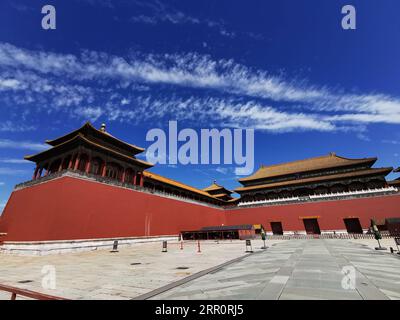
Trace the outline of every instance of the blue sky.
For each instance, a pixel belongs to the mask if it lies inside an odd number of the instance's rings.
[[[341,1],[300,0],[198,1],[120,1],[102,0],[36,1],[2,0],[0,6],[0,210],[7,200],[15,184],[31,179],[33,165],[22,161],[23,156],[43,150],[43,140],[61,135],[78,127],[88,120],[99,126],[104,121],[111,133],[120,138],[146,148],[151,143],[145,141],[146,132],[152,128],[166,128],[169,120],[177,120],[179,128],[255,128],[255,165],[270,164],[327,154],[332,151],[347,157],[379,157],[378,166],[399,166],[400,138],[400,44],[400,4],[397,0]],[[214,179],[232,189],[238,186],[233,166],[179,166],[157,166],[153,171],[201,188],[207,186]],[[57,30],[46,31],[41,28],[41,7],[46,4],[55,5],[57,12]],[[357,30],[344,31],[341,27],[341,8],[346,4],[355,5],[357,12]]]

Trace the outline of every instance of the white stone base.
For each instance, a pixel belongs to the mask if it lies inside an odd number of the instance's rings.
[[[349,234],[346,229],[342,229],[344,230],[321,230],[321,235],[335,235],[333,234],[340,235],[349,235]],[[293,236],[298,235],[300,236],[307,235],[306,231],[302,230],[298,230],[300,231],[285,231],[283,232],[283,236]],[[273,233],[269,231],[265,233],[268,236],[273,236]],[[363,233],[365,234],[368,230],[369,229],[363,229]]]
[[[131,246],[138,243],[172,241],[177,241],[179,236],[158,236],[156,237],[140,237],[118,238],[89,239],[77,240],[40,241],[24,242],[15,242],[7,241],[0,245],[0,254],[12,254],[32,256],[39,256],[53,254],[71,253],[76,252],[100,250],[112,250],[114,241],[118,240],[118,248]]]

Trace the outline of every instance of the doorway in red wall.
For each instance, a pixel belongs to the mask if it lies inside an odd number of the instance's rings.
[[[274,235],[283,235],[283,230],[282,223],[280,222],[272,222],[270,223],[273,234]]]
[[[362,234],[363,232],[363,230],[360,222],[358,218],[345,218],[344,221],[346,228],[347,232],[350,234]]]
[[[305,228],[307,234],[321,234],[320,228],[318,222],[319,221],[315,218],[311,218],[307,219],[303,219],[304,224]]]

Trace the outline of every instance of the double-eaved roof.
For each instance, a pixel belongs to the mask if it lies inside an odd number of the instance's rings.
[[[152,164],[142,160],[137,159],[135,155],[144,151],[144,149],[122,141],[116,138],[104,130],[99,130],[95,128],[87,121],[82,127],[54,140],[46,140],[46,143],[53,147],[49,149],[34,155],[26,156],[25,159],[30,161],[39,162],[59,155],[63,152],[74,147],[78,144],[82,144],[110,154],[120,159],[130,162],[143,168],[149,168],[153,166]]]
[[[89,136],[89,135],[107,142],[126,150],[134,155],[142,152],[146,149],[125,142],[115,137],[109,133],[104,130],[99,130],[94,127],[90,122],[86,122],[83,126],[65,135],[55,139],[51,140],[46,140],[46,143],[52,146],[55,146],[63,143],[71,139],[81,133],[84,136]]]
[[[214,197],[224,200],[230,200],[232,199],[231,195],[233,192],[218,184],[217,184],[215,180],[211,185],[203,189],[204,192],[206,192]]]
[[[360,177],[378,175],[386,175],[390,173],[393,168],[389,167],[385,168],[371,168],[363,170],[349,172],[336,174],[326,175],[308,178],[291,180],[280,182],[275,183],[261,184],[252,186],[242,187],[234,190],[239,193],[246,191],[250,191],[264,189],[271,189],[290,186],[295,186],[312,183],[334,181],[356,177]]]
[[[293,186],[294,187],[304,184],[338,181],[355,177],[385,176],[393,170],[393,167],[379,168],[371,168],[378,158],[375,157],[371,158],[353,159],[337,156],[334,152],[327,155],[303,160],[268,166],[261,166],[259,170],[250,176],[238,180],[245,186],[235,189],[236,192],[241,193],[249,191],[254,191],[262,189],[269,190],[277,188]]]
[[[259,170],[249,177],[239,179],[239,182],[247,182],[264,179],[275,178],[282,176],[321,170],[364,164],[370,167],[376,162],[377,158],[348,159],[348,158],[338,156],[334,152],[328,155],[302,160],[289,162],[275,165],[265,166],[261,166]]]

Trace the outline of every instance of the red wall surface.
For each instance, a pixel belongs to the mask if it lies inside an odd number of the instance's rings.
[[[381,219],[392,217],[400,217],[400,195],[385,196],[346,200],[327,201],[287,205],[272,206],[253,208],[247,208],[232,210],[226,213],[226,225],[249,224],[262,224],[267,231],[271,231],[270,222],[281,221],[284,231],[305,231],[303,218],[312,217],[318,217],[318,222],[321,230],[346,230],[343,218],[359,218],[362,228],[367,229],[370,225],[370,218]]]
[[[6,232],[7,236],[0,237],[1,241],[32,241],[105,238],[142,236],[175,235],[181,231],[196,230],[206,226],[249,224],[261,224],[270,231],[270,221],[282,221],[284,231],[300,231],[305,229],[301,217],[318,217],[320,230],[341,230],[346,229],[342,218],[359,217],[363,228],[367,228],[371,218],[400,217],[400,195],[376,197],[353,200],[332,201],[228,210],[223,210],[166,198],[100,183],[69,177],[64,177],[13,192],[0,219],[0,232]]]
[[[68,177],[53,180],[13,192],[3,212],[1,232],[6,232],[7,236],[0,238],[3,241],[26,241],[84,239],[142,236],[163,235],[176,235],[183,230],[195,230],[207,225],[222,225],[224,216],[224,211],[204,206],[175,200],[90,181]]]

